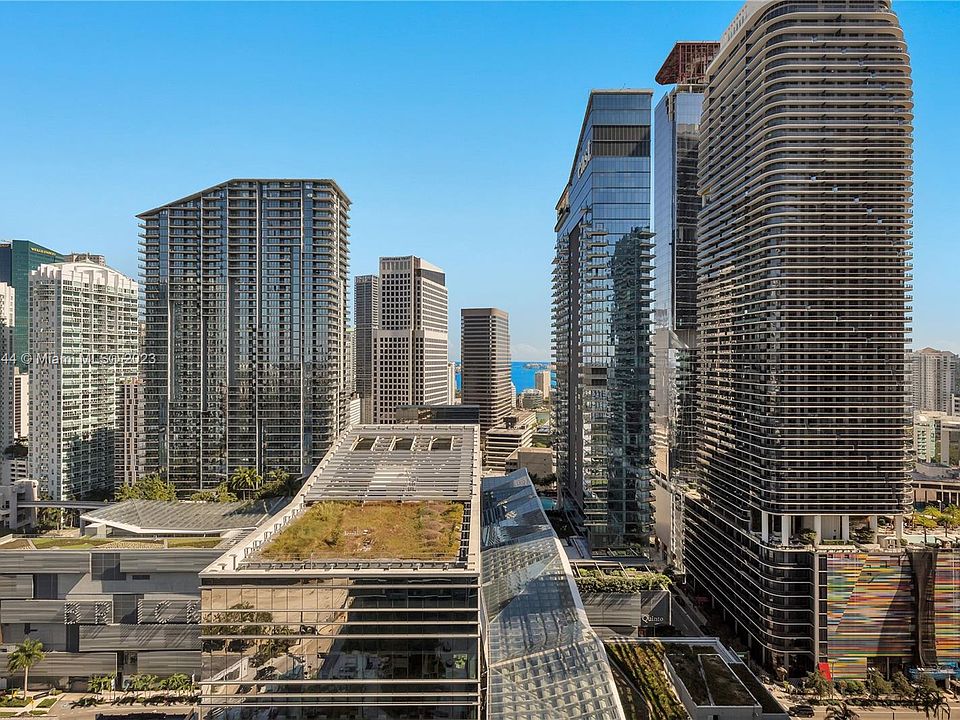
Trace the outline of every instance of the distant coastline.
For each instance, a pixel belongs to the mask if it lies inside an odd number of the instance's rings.
[[[515,386],[518,393],[525,389],[534,388],[535,384],[534,378],[537,371],[549,369],[551,364],[549,361],[536,362],[526,361],[511,362],[511,380]],[[461,389],[461,376],[459,371],[460,365],[458,360],[457,365],[456,385],[458,390]]]

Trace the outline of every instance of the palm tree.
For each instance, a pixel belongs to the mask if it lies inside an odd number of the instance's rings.
[[[262,485],[262,477],[258,474],[254,468],[246,467],[238,467],[230,478],[230,490],[246,499]]]
[[[828,708],[825,716],[825,720],[859,720],[859,714],[854,710],[844,701],[840,701],[838,704],[832,705]]]
[[[45,655],[42,642],[31,638],[27,638],[13,651],[8,655],[8,672],[18,672],[22,670],[24,673],[24,683],[23,692],[24,701],[27,698],[29,669],[44,659]]]

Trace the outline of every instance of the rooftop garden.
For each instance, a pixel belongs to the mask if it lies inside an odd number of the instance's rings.
[[[260,554],[266,560],[289,561],[316,559],[363,559],[442,560],[455,559],[459,554],[464,508],[462,503],[443,501],[395,502],[383,501],[369,502],[325,501],[310,506],[267,544]]]
[[[663,645],[659,643],[636,643],[624,641],[611,640],[604,643],[616,669],[623,673],[634,693],[625,700],[636,705],[636,698],[632,696],[638,691],[649,705],[652,717],[664,720],[688,720],[689,716],[676,694],[666,673],[663,661],[664,656]]]
[[[783,710],[780,705],[772,695],[760,681],[749,669],[745,664],[732,664],[730,667],[760,705],[764,714],[782,713]]]
[[[757,702],[718,654],[701,654],[700,660],[713,701],[714,706],[754,706]]]
[[[151,537],[140,538],[133,536],[120,538],[80,536],[59,537],[55,536],[40,536],[38,537],[19,537],[0,544],[0,550],[75,550],[82,551],[95,550],[150,550],[167,548],[172,549],[214,549],[222,540],[220,536],[182,537],[161,538]]]
[[[608,569],[577,567],[575,579],[580,593],[587,593],[591,592],[632,594],[656,590],[667,590],[671,582],[667,576],[662,574],[634,568]]]

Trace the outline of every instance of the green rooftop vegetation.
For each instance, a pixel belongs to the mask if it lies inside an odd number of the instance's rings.
[[[395,502],[384,501],[367,502],[325,501],[310,506],[301,516],[294,520],[261,551],[261,556],[266,560],[289,561],[316,559],[365,559],[432,560],[455,559],[459,553],[464,508],[462,503],[443,501]]]
[[[76,550],[80,551],[97,549],[102,550],[150,550],[167,548],[174,549],[204,549],[215,548],[223,539],[218,536],[181,537],[163,538],[150,537],[142,538],[133,536],[112,538],[79,536],[63,537],[44,536],[40,537],[20,537],[0,544],[0,551],[27,550]]]
[[[636,643],[612,640],[605,643],[609,655],[613,661],[616,669],[624,673],[634,693],[639,691],[650,707],[652,717],[664,720],[688,720],[689,716],[676,694],[666,673],[663,660],[664,656],[662,643]],[[625,699],[632,705],[636,705],[636,698],[629,696]]]
[[[718,706],[754,706],[756,702],[727,664],[716,654],[701,654],[700,660],[714,704]]]
[[[754,674],[749,669],[745,664],[731,664],[731,668],[761,706],[764,713],[782,713],[783,710],[780,705]]]
[[[193,548],[198,549],[213,548],[220,544],[222,538],[218,536],[211,537],[207,536],[201,536],[199,537],[171,537],[166,540],[166,546],[169,548]]]

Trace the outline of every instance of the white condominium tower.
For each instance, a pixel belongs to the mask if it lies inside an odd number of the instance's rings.
[[[118,429],[117,393],[123,383],[138,373],[138,285],[134,281],[106,266],[100,256],[70,254],[63,263],[43,265],[32,272],[30,282],[30,326],[29,343],[31,359],[29,475],[56,500],[79,499],[93,491],[112,491],[114,486],[115,454]]]
[[[511,391],[511,381],[509,317],[505,311],[495,308],[463,308],[461,312],[461,404],[477,406],[479,410],[481,436],[492,427],[496,426],[513,409],[514,401]]]
[[[139,215],[143,226],[141,245],[145,330],[144,401],[147,438],[146,470],[163,470],[181,493],[214,488],[241,467],[253,467],[263,475],[277,468],[295,476],[311,471],[345,427],[348,419],[346,344],[349,249],[349,199],[332,179],[236,179],[202,190]]]
[[[415,256],[381,257],[379,278],[380,300],[380,323],[374,331],[373,404],[374,423],[393,423],[396,408],[403,405],[438,405],[448,403],[448,302],[444,271]]]

